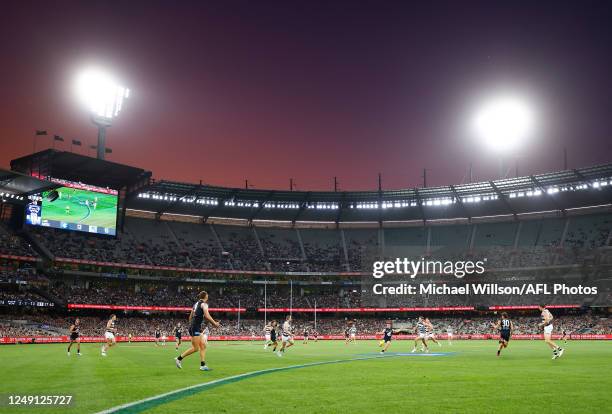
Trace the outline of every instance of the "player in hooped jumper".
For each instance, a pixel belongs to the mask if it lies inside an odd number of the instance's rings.
[[[308,342],[309,336],[309,332],[308,327],[304,327],[303,334],[303,344],[307,344]]]
[[[210,316],[208,309],[208,293],[205,291],[201,291],[198,295],[198,301],[194,304],[189,317],[189,324],[190,322],[189,333],[191,336],[191,347],[182,353],[179,357],[175,358],[175,363],[178,369],[182,368],[182,360],[186,357],[198,351],[200,356],[200,370],[205,371],[210,371],[205,362],[206,348],[206,344],[204,340],[202,326],[205,320],[215,327],[219,327],[219,323]]]
[[[178,349],[182,342],[182,327],[180,323],[178,323],[174,330],[175,340],[175,350],[179,350]]]
[[[441,343],[436,340],[433,325],[429,319],[430,318],[425,318],[425,321],[427,333],[427,338],[438,345],[440,347],[442,346]]]
[[[411,352],[413,353],[416,352],[418,342],[421,341],[422,343],[421,351],[425,350],[425,352],[430,352],[426,341],[428,337],[427,332],[427,327],[424,321],[422,316],[419,316],[414,332],[418,335],[415,338],[414,346]]]
[[[77,344],[77,356],[81,356],[80,349],[80,322],[79,318],[76,318],[74,322],[70,327],[69,329],[70,333],[70,342],[67,351],[68,356],[70,356],[70,350],[74,342],[78,343]]]
[[[276,353],[281,358],[286,349],[294,345],[291,322],[292,318],[291,315],[287,315],[286,320],[282,326],[281,338],[282,342],[281,349]]]
[[[453,333],[453,329],[451,325],[448,325],[447,330],[447,338],[449,345],[453,346],[452,345]]]
[[[270,322],[266,323],[264,327],[264,335],[265,341],[264,346],[264,350],[267,349],[272,342],[271,339],[271,333],[273,329],[271,320]]]
[[[115,325],[117,318],[115,314],[112,314],[106,325],[106,329],[105,334],[106,343],[102,346],[101,353],[102,356],[105,357],[107,356],[106,352],[110,347],[114,346],[116,342],[115,335],[117,331]]]
[[[495,324],[492,324],[494,328],[498,330],[500,335],[499,343],[499,347],[497,351],[497,356],[499,357],[502,349],[507,348],[513,329],[513,324],[508,317],[507,313],[504,311],[501,315],[501,319]]]
[[[553,351],[553,355],[552,360],[556,359],[562,356],[564,352],[564,349],[558,346],[552,339],[553,323],[552,325],[553,316],[548,309],[546,309],[545,305],[539,305],[539,309],[541,312],[542,321],[539,325],[539,327],[542,327],[544,331],[544,339],[546,343]]]

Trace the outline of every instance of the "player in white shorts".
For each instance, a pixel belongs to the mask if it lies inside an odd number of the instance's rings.
[[[294,345],[292,334],[292,329],[291,322],[292,318],[291,315],[287,315],[286,320],[282,326],[282,335],[281,333],[282,344],[281,348],[277,353],[278,356],[281,357],[285,351],[285,349],[290,347]]]
[[[451,326],[449,325],[447,328],[447,338],[450,346],[451,345],[452,345],[453,334],[453,330]]]
[[[413,348],[411,352],[413,353],[416,352],[419,342],[421,342],[421,351],[430,352],[426,341],[428,339],[427,328],[426,324],[421,315],[420,317],[419,315],[417,323],[414,329],[416,335]]]
[[[428,339],[435,343],[440,347],[442,346],[441,343],[436,340],[434,330],[433,324],[431,322],[428,318],[425,318],[425,322],[427,331],[427,339]]]
[[[208,340],[210,332],[210,331],[208,326],[206,326],[202,334],[202,339],[204,343],[204,344],[208,344]]]
[[[350,336],[349,341],[353,343],[356,343],[356,327],[353,321],[349,330],[349,334]]]
[[[106,329],[105,334],[106,343],[102,347],[101,351],[101,355],[105,357],[107,355],[106,353],[109,348],[115,345],[116,341],[115,336],[116,332],[115,323],[117,318],[115,314],[112,314],[109,320],[106,325]]]
[[[560,347],[554,342],[552,341],[553,323],[553,316],[548,309],[546,309],[545,305],[539,305],[539,309],[541,312],[542,321],[539,325],[539,327],[542,327],[544,331],[544,338],[545,342],[553,351],[553,355],[552,359],[556,359],[562,356],[564,352],[564,349]]]
[[[270,344],[272,343],[271,338],[272,325],[271,322],[267,322],[264,328],[264,339],[265,337],[264,349],[267,349]]]

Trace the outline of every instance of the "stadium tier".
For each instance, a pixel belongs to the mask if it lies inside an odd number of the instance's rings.
[[[482,327],[492,311],[505,308],[521,313],[521,318],[532,318],[538,301],[558,309],[566,319],[587,312],[591,322],[574,330],[584,333],[609,333],[605,310],[612,298],[607,281],[612,271],[612,165],[458,186],[375,192],[294,192],[234,189],[151,180],[145,171],[118,168],[114,181],[125,181],[131,173],[139,179],[118,192],[119,226],[114,238],[95,231],[72,231],[45,225],[16,226],[9,220],[0,225],[0,305],[7,313],[16,312],[36,326],[34,314],[43,312],[47,317],[66,318],[66,312],[93,319],[112,311],[120,312],[137,326],[143,317],[165,329],[187,315],[197,293],[204,288],[210,293],[210,308],[231,321],[241,316],[243,324],[230,323],[222,334],[244,335],[260,319],[295,312],[302,324],[310,325],[317,316],[322,332],[345,324],[345,318],[358,318],[363,333],[379,329],[381,317],[400,321],[419,312],[433,313],[466,333],[482,333],[464,321],[481,318]],[[390,296],[384,299],[371,295],[373,262],[397,258],[459,262],[482,259],[486,264],[485,274],[469,278],[474,282],[515,286],[527,283],[566,283],[597,286],[598,292],[586,296],[581,292],[503,296],[488,291],[477,296],[427,294]],[[87,193],[85,203],[78,192],[95,191],[113,194],[99,178],[95,187],[52,177],[43,183],[55,183],[57,190],[48,190],[41,199],[53,207],[44,214],[63,215],[80,216],[111,227],[108,217],[94,218],[104,198]],[[60,173],[82,158],[51,151],[44,156],[58,159]],[[458,287],[459,279],[427,274],[419,282],[439,282]],[[84,179],[94,179],[95,172],[83,175]],[[94,170],[103,168],[97,161]]]
[[[600,262],[609,260],[610,237],[612,229],[612,213],[594,213],[586,215],[551,218],[533,218],[523,221],[484,222],[471,224],[437,225],[414,227],[344,228],[280,228],[214,224],[199,224],[129,217],[125,218],[124,231],[116,238],[100,238],[86,234],[43,228],[31,228],[27,230],[32,241],[54,261],[80,260],[119,267],[123,265],[145,265],[151,270],[169,267],[179,269],[260,272],[334,273],[345,272],[360,273],[369,271],[373,259],[384,257],[433,258],[448,260],[455,258],[487,257],[489,269],[515,268],[583,263],[587,260]],[[22,240],[14,237],[1,252],[8,254],[34,255],[33,250]]]

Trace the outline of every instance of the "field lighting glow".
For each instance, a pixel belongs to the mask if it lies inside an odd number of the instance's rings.
[[[508,151],[517,147],[531,134],[533,127],[533,114],[531,109],[527,103],[515,97],[502,97],[486,102],[477,113],[474,122],[475,131],[480,139],[489,147],[495,151],[502,152]]]
[[[121,110],[124,99],[129,98],[129,89],[122,86],[106,73],[97,69],[89,69],[84,71],[77,77],[76,86],[76,92],[81,102],[92,112],[93,116],[106,120],[110,120],[117,116]]]

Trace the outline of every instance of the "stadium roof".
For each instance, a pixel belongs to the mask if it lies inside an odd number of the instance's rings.
[[[448,186],[377,191],[297,191],[231,188],[166,181],[153,182],[130,197],[127,207],[163,214],[167,213],[200,216],[204,219],[216,217],[256,220],[350,222],[355,221],[392,221],[450,219],[494,215],[514,215],[534,211],[548,211],[555,210],[565,213],[564,209],[612,203],[612,163],[592,167],[490,181]]]
[[[22,197],[27,197],[28,195],[40,193],[58,187],[58,184],[46,180],[42,180],[37,178],[12,171],[0,169],[0,193],[3,197],[12,195]]]
[[[95,186],[112,188],[117,190],[138,185],[144,183],[148,183],[151,173],[139,168],[90,157],[70,152],[48,149],[43,151],[19,158],[11,161],[11,169],[28,175],[43,177],[51,177],[89,184]]]

